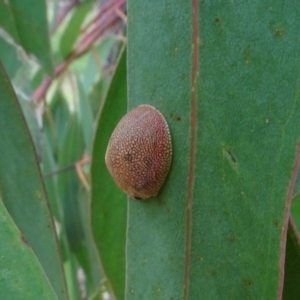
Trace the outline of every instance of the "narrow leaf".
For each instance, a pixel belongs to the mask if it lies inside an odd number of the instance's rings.
[[[118,189],[106,168],[104,158],[107,145],[111,134],[121,117],[125,114],[127,105],[126,68],[126,54],[124,50],[112,81],[103,107],[100,114],[96,132],[92,156],[91,176],[92,178],[92,191],[91,214],[92,228],[96,244],[98,248],[105,273],[110,283],[114,293],[119,300],[124,299],[125,287],[125,250],[126,230],[127,206],[126,195]]]
[[[102,268],[98,251],[92,234],[91,227],[91,216],[90,207],[91,209],[90,200],[90,194],[81,189],[79,198],[80,202],[80,208],[81,216],[83,224],[84,238],[83,242],[77,250],[76,255],[85,273],[85,283],[88,295],[90,296],[98,292],[103,286],[103,279]]]
[[[291,217],[289,224],[287,239],[286,250],[285,269],[285,273],[283,295],[283,300],[296,300],[299,298],[300,290],[300,236],[298,231],[295,225],[293,218]]]
[[[9,8],[12,13],[14,19],[14,23],[19,35],[21,45],[25,50],[28,54],[34,54],[41,62],[44,68],[47,73],[52,74],[53,70],[50,46],[48,30],[47,13],[46,5],[46,1],[41,1],[29,0],[25,1],[13,0],[8,0],[8,4]]]
[[[73,51],[73,47],[79,35],[81,26],[84,21],[87,14],[90,10],[92,6],[92,3],[91,3],[85,2],[87,3],[82,3],[81,5],[77,5],[73,14],[67,25],[66,29],[62,35],[60,43],[60,52],[63,58],[66,58]]]
[[[71,170],[71,171],[60,174],[57,179],[58,193],[61,198],[63,210],[63,218],[69,244],[71,251],[75,252],[77,247],[79,246],[83,239],[83,227],[79,209],[79,201],[78,196],[79,194],[80,182],[75,170]],[[76,114],[71,114],[64,132],[59,151],[59,162],[58,164],[59,168],[63,168],[77,162],[83,157],[84,145],[82,131]]]
[[[0,93],[1,97],[0,106],[0,140],[1,145],[0,168],[0,187],[2,198],[7,210],[35,253],[46,273],[57,295],[58,299],[62,300],[67,299],[67,295],[63,270],[54,225],[45,192],[33,145],[17,99],[7,76],[0,64]]]
[[[21,63],[20,62],[17,55],[16,50],[13,46],[7,43],[2,39],[0,39],[0,58],[10,78],[13,78]],[[0,6],[0,10],[1,12],[1,8]],[[0,18],[1,20],[1,15]]]
[[[1,298],[6,299],[23,300],[26,294],[26,299],[37,300],[41,299],[41,294],[43,299],[52,300],[58,299],[53,290],[44,271],[31,248],[24,237],[18,229],[9,215],[0,197],[0,234],[1,238],[0,249],[0,282]]]
[[[1,1],[0,2],[0,25],[5,31],[14,41],[18,43],[19,41],[19,35],[15,22],[13,12],[9,3],[3,0]]]
[[[80,79],[78,77],[77,80],[79,107],[79,117],[82,125],[82,129],[85,142],[85,146],[87,150],[88,153],[90,153],[92,144],[94,128],[94,120],[93,113],[90,102],[88,96],[85,92],[83,85]]]

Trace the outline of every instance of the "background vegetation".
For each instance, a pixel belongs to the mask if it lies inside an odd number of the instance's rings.
[[[300,7],[296,1],[255,0],[234,2],[193,0],[163,1],[106,0],[63,1],[8,0],[0,2],[0,292],[2,299],[57,299],[61,300],[104,299],[285,299],[300,299],[300,181],[297,175],[300,161],[299,130],[300,126],[299,57]],[[146,103],[152,104],[164,114],[170,126],[174,153],[171,171],[159,198],[135,202],[117,188],[105,167],[104,156],[110,133],[127,110]]]

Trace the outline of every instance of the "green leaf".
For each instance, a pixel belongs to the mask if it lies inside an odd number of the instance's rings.
[[[66,245],[66,257],[67,261],[65,264],[67,267],[67,274],[69,294],[74,298],[70,299],[80,299],[80,292],[77,278],[77,274],[79,266],[76,257],[76,252],[81,250],[81,245],[84,241],[84,234],[82,220],[80,210],[80,200],[78,196],[80,187],[80,182],[74,169],[62,173],[57,176],[57,188],[59,197],[62,204],[63,217],[62,222],[63,223],[62,236],[66,236],[67,241]],[[82,131],[76,114],[70,114],[69,119],[62,135],[58,155],[58,168],[62,169],[75,163],[80,160],[83,154],[84,145],[83,140]]]
[[[78,112],[80,119],[82,127],[83,134],[87,151],[90,153],[93,139],[94,127],[94,119],[92,110],[90,102],[86,93],[85,92],[83,85],[80,79],[78,77],[77,81],[79,104],[79,112]]]
[[[6,208],[19,229],[35,253],[46,273],[55,291],[58,298],[62,300],[67,299],[67,295],[64,276],[57,241],[54,225],[49,207],[35,153],[31,139],[19,105],[8,78],[0,65],[0,93],[1,97],[0,106],[0,137],[1,145],[0,168],[0,187],[2,198]]]
[[[12,37],[15,42],[19,43],[19,35],[15,22],[13,12],[9,3],[3,0],[1,1],[0,2],[0,25],[6,32],[8,34]]]
[[[67,130],[68,122],[71,114],[68,105],[67,101],[64,97],[60,91],[56,91],[51,101],[50,105],[50,109],[44,121],[45,125],[45,129],[47,132],[48,138],[54,150],[56,155],[58,155],[58,149],[61,145],[65,136],[65,131]]]
[[[89,55],[84,72],[82,72],[82,78],[83,86],[85,87],[86,93],[89,93],[94,86],[94,85],[99,83],[99,79],[106,79],[102,71],[104,71],[105,63],[106,65],[110,52],[111,54],[112,48],[116,42],[115,38],[111,37],[105,37],[101,42],[94,50],[93,48],[91,53],[94,55]],[[99,98],[98,101],[99,104]]]
[[[291,211],[293,218],[294,221],[296,226],[297,226],[298,230],[300,229],[300,193],[298,193],[293,197],[291,207]]]
[[[104,159],[107,145],[111,134],[121,117],[125,114],[127,105],[126,68],[126,53],[124,51],[120,59],[119,64],[114,75],[104,104],[101,111],[98,122],[92,156],[91,174],[92,182],[92,191],[91,214],[92,228],[96,244],[98,248],[105,273],[111,285],[113,291],[117,299],[124,299],[125,287],[125,253],[126,231],[127,207],[126,196],[122,191],[117,188],[106,167]]]
[[[299,73],[299,38],[300,23],[295,21],[300,12],[300,7],[295,0],[286,5],[281,1],[246,1],[237,3],[216,1],[138,1],[128,0],[128,103],[130,109],[142,103],[152,104],[164,114],[169,124],[174,148],[173,165],[167,181],[158,198],[142,202],[130,200],[128,218],[126,299],[198,299],[200,294],[202,299],[280,299],[283,269],[282,261],[288,214],[288,189],[292,188],[291,173],[296,155],[300,124]]]
[[[75,251],[82,241],[83,235],[82,221],[80,216],[78,195],[80,186],[78,177],[75,170],[70,170],[72,171],[65,172],[59,175],[57,179],[58,189],[58,193],[61,199],[63,208],[63,219],[71,251]],[[60,169],[73,164],[80,160],[83,155],[84,147],[82,131],[76,114],[71,114],[69,120],[68,125],[65,129],[62,139],[59,151],[59,156],[58,165]]]
[[[291,217],[289,224],[287,239],[286,249],[285,270],[285,274],[283,296],[282,300],[297,300],[299,296],[300,292],[300,236],[298,231],[295,225],[293,218]]]
[[[77,6],[63,34],[62,35],[60,43],[60,52],[63,58],[66,58],[73,51],[73,47],[80,33],[80,30],[81,26],[85,19],[87,14],[90,10],[92,6],[93,3],[89,2],[91,3],[85,2],[87,3],[81,3],[83,4]]]
[[[77,276],[78,266],[75,255],[72,252],[68,251],[67,253],[68,259],[64,264],[67,279],[67,283],[70,296],[70,299],[75,300],[81,300],[81,295],[80,288],[78,282]]]
[[[103,77],[94,85],[92,90],[89,95],[89,98],[94,116],[97,116],[99,113],[99,109],[102,105],[103,103],[109,87],[109,82],[108,78],[104,77]]]
[[[63,214],[62,209],[62,205],[58,194],[57,187],[57,179],[52,172],[56,172],[57,168],[57,165],[54,159],[53,150],[50,144],[48,136],[45,133],[42,138],[43,157],[41,166],[44,174],[45,179],[45,185],[51,206],[52,211],[53,215],[58,222],[62,222],[62,216]],[[52,175],[46,177],[45,174]]]
[[[25,294],[27,299],[36,300],[41,299],[41,295],[43,295],[43,299],[53,300],[58,299],[55,294],[41,266],[29,245],[18,229],[9,215],[0,197],[0,234],[1,238],[0,249],[0,282],[1,298],[6,299],[23,300]]]
[[[0,39],[0,58],[3,63],[4,67],[5,67],[6,71],[10,77],[11,78],[13,78],[17,70],[20,66],[20,62],[17,55],[15,48],[11,45],[7,44],[4,40]],[[0,6],[0,10],[1,12],[1,8]],[[1,15],[0,18],[1,20]]]
[[[24,1],[14,0],[8,0],[7,5],[10,12],[4,19],[14,20],[14,26],[10,22],[10,26],[17,29],[17,30],[21,45],[27,53],[35,55],[40,61],[47,73],[51,74],[53,73],[52,60],[49,39],[47,17],[46,2],[42,1],[28,0]],[[12,30],[8,33],[12,33],[15,38],[16,33]]]
[[[23,95],[22,93],[18,95],[18,97],[19,103],[22,110],[22,113],[30,133],[33,143],[37,157],[40,158],[41,156],[41,142],[40,144],[41,138],[41,130],[38,123],[36,113],[34,109],[34,105],[32,101],[25,100]]]
[[[91,209],[90,200],[90,194],[81,188],[79,196],[79,202],[82,221],[84,234],[84,239],[80,246],[76,252],[76,256],[79,262],[85,273],[86,279],[85,283],[88,295],[90,296],[98,292],[102,286],[102,278],[103,280],[102,268],[98,251],[94,240],[92,235],[91,228],[91,216],[90,207]]]
[[[58,175],[57,179],[58,193],[62,202],[63,210],[63,217],[64,229],[63,233],[67,238],[68,244],[66,248],[66,256],[69,275],[68,280],[68,285],[70,294],[76,295],[76,300],[79,296],[79,289],[77,277],[78,268],[83,268],[85,274],[86,280],[85,286],[89,295],[94,293],[99,289],[101,282],[101,266],[97,251],[93,240],[91,234],[89,215],[89,201],[88,197],[84,191],[78,176],[75,170],[70,170]],[[59,166],[62,168],[73,164],[82,158],[84,150],[84,143],[82,129],[78,120],[78,116],[74,113],[70,118],[62,139],[59,155]]]

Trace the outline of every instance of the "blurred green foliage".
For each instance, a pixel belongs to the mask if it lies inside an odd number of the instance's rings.
[[[45,185],[49,203],[57,238],[58,254],[62,259],[61,263],[65,272],[53,274],[61,283],[63,289],[65,275],[67,291],[61,295],[57,284],[57,299],[98,299],[103,292],[112,292],[103,272],[98,251],[92,233],[90,217],[90,165],[93,140],[100,108],[104,101],[123,42],[124,22],[115,14],[111,14],[112,7],[108,6],[100,14],[103,4],[97,1],[89,1],[64,3],[56,1],[47,1],[11,1],[0,2],[0,58],[13,85],[33,141],[38,160],[42,173],[41,179]],[[18,222],[14,220],[22,231],[22,222],[34,228],[29,219],[25,218]],[[33,249],[43,267],[47,264],[41,256]],[[24,177],[24,189],[34,179]],[[50,275],[51,285],[56,285]],[[32,207],[32,214],[38,213]],[[0,182],[0,192],[4,184]],[[124,11],[124,2],[120,9]],[[12,165],[12,161],[7,161],[8,165]],[[29,299],[41,299],[35,296]],[[52,266],[57,264],[52,260]]]

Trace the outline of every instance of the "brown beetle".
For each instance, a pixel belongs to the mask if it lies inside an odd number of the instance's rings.
[[[118,186],[131,197],[138,199],[144,199],[156,196],[160,190],[168,174],[171,165],[172,157],[172,148],[171,137],[167,122],[162,114],[152,106],[148,105],[141,105],[126,114],[120,121],[112,134],[106,151],[105,160],[108,169]]]

